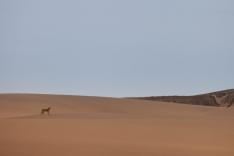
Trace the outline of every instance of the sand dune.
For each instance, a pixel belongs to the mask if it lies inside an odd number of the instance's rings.
[[[234,156],[234,111],[233,107],[228,108],[220,107],[212,107],[180,104],[165,102],[125,99],[95,97],[77,96],[47,95],[25,94],[1,94],[0,99],[0,156],[7,156],[17,155],[22,156],[45,156],[49,155],[68,156],[75,156],[79,155],[86,156],[127,156],[131,155],[140,156],[204,156]],[[51,115],[40,115],[40,109],[49,106],[52,108]]]

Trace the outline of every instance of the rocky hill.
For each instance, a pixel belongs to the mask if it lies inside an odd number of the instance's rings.
[[[210,106],[215,106],[228,107],[232,106],[233,103],[234,105],[234,89],[231,89],[227,90],[220,91],[204,94],[189,96],[160,96],[142,97],[135,98],[138,99],[147,100],[158,101],[171,102],[187,104],[201,105]]]

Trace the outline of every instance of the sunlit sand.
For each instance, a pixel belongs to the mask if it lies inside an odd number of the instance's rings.
[[[127,156],[131,155],[138,156],[204,156],[234,156],[234,111],[233,107],[228,108],[222,107],[210,107],[151,101],[124,99],[93,97],[71,96],[12,94],[0,95],[0,156],[46,156],[53,155],[62,156],[66,155],[71,156],[75,156],[79,155],[86,156]],[[41,115],[41,108],[51,107],[50,115],[45,114]]]

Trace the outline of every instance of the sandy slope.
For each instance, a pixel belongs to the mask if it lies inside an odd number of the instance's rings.
[[[39,95],[20,95],[14,94],[8,95],[0,95],[0,156],[11,156],[15,155],[22,156],[47,156],[51,155],[66,156],[75,156],[79,155],[86,156],[127,156],[131,155],[138,156],[189,156],[234,156],[234,111],[233,107],[229,109],[214,107],[195,106],[171,103],[132,100],[108,98],[89,97]],[[52,116],[40,116],[40,109],[51,105],[52,109]]]

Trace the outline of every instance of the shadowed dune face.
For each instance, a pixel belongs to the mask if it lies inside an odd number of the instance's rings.
[[[144,155],[149,156],[161,155],[166,156],[195,156],[199,155],[214,156],[234,156],[234,110],[231,106],[229,110],[223,107],[209,107],[162,102],[139,100],[75,96],[19,94],[2,94],[0,98],[0,156],[7,156],[17,155],[22,156],[43,156],[55,155],[62,156],[66,155],[101,156],[127,156],[131,155],[140,156]],[[41,108],[51,107],[51,115],[40,115]]]

